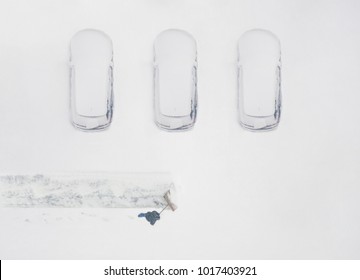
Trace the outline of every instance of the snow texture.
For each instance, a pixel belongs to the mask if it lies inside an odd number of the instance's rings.
[[[169,175],[161,173],[132,173],[101,173],[97,174],[91,173],[82,173],[80,174],[38,175],[10,175],[0,176],[0,207],[44,208],[90,208],[94,207],[101,208],[147,208],[151,207],[158,208],[165,207],[167,203],[164,198],[164,193],[175,188]]]

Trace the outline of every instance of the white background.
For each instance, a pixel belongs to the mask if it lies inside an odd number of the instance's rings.
[[[340,279],[353,280],[358,280],[360,276],[359,265],[360,261],[356,260],[272,260],[241,261],[237,260],[126,260],[117,261],[105,260],[98,260],[94,261],[90,260],[58,260],[54,261],[42,260],[27,261],[21,260],[8,260],[2,262],[1,273],[2,280],[16,280],[20,279],[37,280],[47,280],[50,278],[54,280],[73,279],[87,279],[91,280],[106,279],[114,279],[113,275],[109,275],[105,276],[104,270],[111,268],[120,270],[121,268],[138,269],[158,269],[160,265],[166,273],[170,269],[188,269],[188,276],[174,276],[170,279],[215,279],[219,280],[228,279],[238,279],[243,277],[254,280],[286,280],[321,279],[336,280]],[[215,267],[255,267],[256,276],[232,276],[221,274],[214,276],[197,275],[199,271],[197,267],[213,267],[214,275],[219,270]],[[125,276],[115,276],[115,279],[169,279],[170,276],[139,276],[131,275]],[[205,269],[205,273],[209,270]]]
[[[0,0],[0,170],[2,174],[43,173],[70,171],[110,171],[133,172],[170,171],[182,188],[179,209],[176,213],[166,212],[154,227],[135,217],[138,211],[117,209],[70,210],[0,209],[0,258],[129,259],[259,259],[360,258],[360,115],[360,0],[247,1],[237,0],[102,0],[30,1]],[[198,46],[198,63],[199,111],[197,123],[192,131],[184,133],[166,133],[157,129],[153,122],[152,97],[152,43],[157,34],[168,27],[186,29],[196,38]],[[69,100],[68,43],[74,32],[87,27],[102,29],[112,38],[114,45],[115,81],[115,98],[114,119],[109,131],[89,134],[77,131],[70,125],[68,106]],[[236,103],[236,43],[241,34],[251,28],[266,28],[277,34],[282,44],[282,70],[283,113],[279,128],[269,133],[253,133],[245,131],[237,124]]]

